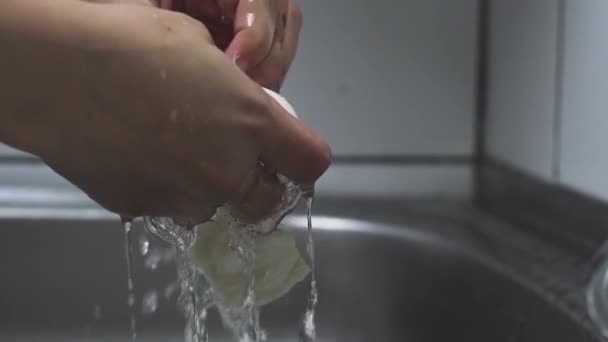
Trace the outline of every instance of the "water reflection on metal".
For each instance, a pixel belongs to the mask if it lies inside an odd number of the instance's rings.
[[[393,225],[354,219],[328,216],[314,216],[314,225],[316,230],[343,232],[347,232],[376,234],[380,234],[384,236],[388,236],[422,242],[437,242],[437,238],[436,234],[425,233],[421,230],[407,229],[402,229]],[[287,216],[282,223],[286,226],[298,230],[307,229],[307,217],[303,215]]]

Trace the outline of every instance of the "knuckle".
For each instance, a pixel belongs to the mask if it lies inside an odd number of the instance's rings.
[[[243,34],[243,40],[242,38],[239,54],[240,58],[248,59],[253,65],[257,64],[266,53],[269,50],[271,42],[268,34],[262,26],[248,28]]]
[[[254,167],[246,173],[234,184],[230,200],[229,201],[230,204],[236,206],[241,206],[246,205],[246,203],[252,190],[256,187],[258,181],[260,180],[258,168]]]
[[[328,169],[331,163],[332,159],[332,152],[331,148],[327,142],[324,142],[323,145],[322,152],[320,155],[320,169],[319,178]]]
[[[263,171],[259,165],[251,170],[243,179],[237,193],[233,200],[229,202],[230,207],[234,209],[233,213],[242,219],[247,219],[253,222],[261,219],[265,216],[270,214],[282,197],[282,186],[275,184],[274,179]]]
[[[332,154],[331,149],[327,143],[323,141],[318,148],[314,155],[310,160],[309,164],[309,168],[307,170],[307,175],[306,179],[302,179],[302,181],[311,183],[315,183],[329,168],[331,163],[332,158]]]

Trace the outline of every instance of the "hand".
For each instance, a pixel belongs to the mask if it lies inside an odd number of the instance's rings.
[[[209,33],[202,24],[185,15],[143,6],[83,4],[84,11],[91,19],[80,30],[46,27],[44,20],[33,20],[40,28],[39,32],[17,35],[21,43],[0,56],[0,64],[8,65],[2,72],[9,87],[1,87],[8,92],[4,110],[13,114],[0,131],[0,140],[38,155],[55,170],[80,188],[105,208],[124,216],[168,216],[198,222],[208,219],[218,205],[229,203],[241,216],[256,220],[270,213],[279,200],[283,189],[274,175],[277,171],[298,182],[313,183],[329,165],[330,152],[325,142],[313,132],[288,114],[216,48]],[[69,42],[46,44],[48,40],[70,38]],[[40,40],[39,35],[59,32],[56,36]],[[43,53],[46,59],[35,58]]]
[[[206,25],[219,48],[223,50],[230,59],[234,59],[239,66],[254,80],[261,85],[276,91],[280,89],[296,53],[298,42],[298,38],[302,24],[302,13],[293,0],[160,0],[161,7],[179,11],[187,14],[201,21]]]

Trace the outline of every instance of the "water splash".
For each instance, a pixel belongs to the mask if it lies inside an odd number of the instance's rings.
[[[196,239],[197,227],[182,225],[169,218],[145,217],[144,222],[147,230],[173,246],[174,254],[169,259],[174,259],[177,263],[178,282],[170,285],[164,289],[164,294],[167,299],[179,288],[177,306],[186,319],[185,334],[185,342],[208,342],[206,321],[208,309],[214,306],[218,311],[225,327],[240,342],[262,342],[267,340],[267,333],[261,328],[259,311],[254,292],[256,281],[253,271],[256,257],[254,248],[256,234],[267,234],[272,232],[284,217],[296,207],[303,195],[310,196],[307,200],[309,217],[309,232],[307,249],[313,272],[311,283],[311,291],[307,300],[307,307],[301,335],[306,337],[304,341],[315,341],[314,315],[317,299],[316,281],[314,277],[314,245],[312,241],[311,209],[312,203],[312,191],[303,191],[296,185],[281,177],[286,187],[281,205],[272,216],[255,225],[242,223],[233,217],[229,208],[220,207],[212,220],[222,219],[230,233],[230,247],[237,253],[247,284],[242,303],[238,305],[226,305],[220,296],[214,294],[203,274],[199,272],[192,260],[191,249]],[[144,261],[146,269],[155,270],[163,260],[162,252],[152,249],[147,255]]]
[[[144,268],[150,270],[155,271],[158,267],[161,261],[162,257],[161,251],[155,249],[151,251],[150,252],[144,260]]]
[[[154,248],[150,250],[144,259],[144,268],[148,270],[155,271],[159,266],[172,263],[175,259],[176,252],[174,248],[170,248],[158,247],[159,248]]]
[[[196,227],[192,226],[179,224],[170,218],[146,217],[144,220],[146,228],[151,232],[170,244],[174,246],[177,266],[179,294],[177,300],[178,308],[187,319],[186,331],[185,335],[187,340],[194,342],[203,342],[207,341],[207,335],[206,328],[201,320],[199,307],[201,307],[197,285],[204,283],[199,280],[198,275],[191,257],[190,251],[196,240]],[[162,258],[155,258],[155,261],[150,263],[152,269],[155,269]]]
[[[191,303],[193,310],[187,318],[187,321],[184,334],[186,342],[208,342],[208,332],[206,323],[208,310],[214,303],[214,297],[212,289],[207,286],[205,282],[197,282],[197,288],[189,289],[191,296]]]
[[[176,293],[179,286],[179,282],[175,281],[166,286],[163,291],[164,298],[167,300],[169,299]]]
[[[133,279],[132,270],[132,255],[131,251],[132,231],[132,223],[130,219],[122,218],[122,220],[125,238],[124,246],[126,262],[127,266],[127,304],[129,308],[130,312],[130,332],[131,340],[135,341],[137,337],[137,327],[135,307],[135,296]]]

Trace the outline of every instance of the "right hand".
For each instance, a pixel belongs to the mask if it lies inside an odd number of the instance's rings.
[[[302,13],[294,0],[159,0],[159,5],[164,8],[180,11],[189,15],[203,22],[210,31],[217,46],[222,49],[229,58],[234,60],[240,68],[259,84],[276,91],[280,89],[296,53],[302,22]]]
[[[123,216],[166,216],[200,222],[208,219],[217,206],[228,203],[243,217],[256,220],[270,213],[279,201],[283,190],[275,175],[280,173],[299,183],[314,183],[328,167],[330,160],[330,148],[318,135],[288,114],[223,54],[214,44],[206,28],[197,21],[184,15],[149,7],[119,4],[96,5],[86,4],[94,7],[94,18],[105,30],[100,41],[87,42],[87,49],[81,46],[65,53],[83,62],[71,67],[66,79],[65,97],[60,99],[52,136],[33,149],[55,170],[83,190],[93,199],[106,208]]]

